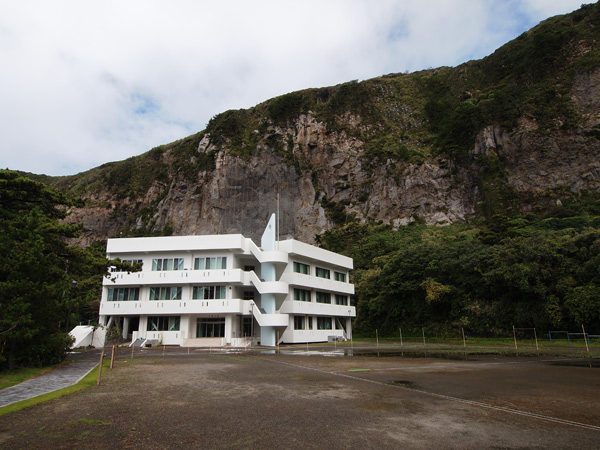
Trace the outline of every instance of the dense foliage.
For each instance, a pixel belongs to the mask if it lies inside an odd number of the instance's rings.
[[[353,281],[356,285],[357,332],[371,335],[375,329],[388,334],[396,334],[399,328],[415,330],[425,328],[436,334],[455,333],[463,326],[467,333],[480,336],[510,334],[513,326],[520,328],[535,328],[539,331],[561,330],[580,331],[583,324],[587,330],[600,331],[600,203],[596,200],[592,205],[592,214],[548,218],[496,216],[486,224],[472,225],[457,224],[447,227],[430,227],[417,223],[394,231],[389,226],[350,223],[325,233],[320,239],[321,246],[353,256],[355,263]]]
[[[66,238],[75,236],[79,231],[80,226],[63,224],[58,221],[65,215],[64,207],[71,204],[65,197],[42,184],[8,170],[0,170],[0,368],[53,364],[62,361],[70,344],[70,339],[67,332],[81,320],[96,319],[101,275],[108,269],[103,247],[98,246],[87,249],[74,248],[66,244]]]

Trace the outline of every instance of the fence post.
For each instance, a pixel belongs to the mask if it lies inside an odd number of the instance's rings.
[[[111,358],[110,369],[112,369],[114,368],[115,356],[115,346],[113,343],[111,354]]]
[[[465,338],[464,327],[461,327],[462,331],[463,342],[463,346],[466,348],[466,340]]]
[[[589,354],[589,349],[588,340],[583,323],[582,326],[583,335],[586,345],[586,349]]]
[[[537,338],[536,328],[534,326],[534,333],[536,344],[536,349],[539,351],[538,339]]]
[[[514,325],[513,326],[513,333],[515,345],[515,349],[518,351],[517,341],[516,336],[516,331]]]
[[[101,352],[100,359],[99,369],[98,374],[97,381],[97,385],[100,385],[102,370],[103,366],[104,352],[105,352],[104,347]]]
[[[400,340],[400,345],[403,346],[403,340],[402,335],[401,328],[399,328]]]

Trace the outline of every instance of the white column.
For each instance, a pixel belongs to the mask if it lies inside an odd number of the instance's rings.
[[[128,332],[129,328],[129,322],[130,320],[128,316],[124,316],[123,321],[123,326],[122,335],[123,339],[127,339]]]
[[[231,314],[227,314],[225,317],[225,343],[227,344],[231,344],[232,340],[232,335],[233,319],[232,321],[233,316]]]
[[[276,242],[276,218],[274,213],[270,219],[261,239],[261,244],[262,250],[268,251],[275,250]],[[274,327],[261,326],[260,333],[262,346],[276,346],[276,335]],[[272,294],[261,294],[261,307],[266,314],[274,314],[276,306],[275,296]],[[261,276],[264,281],[276,281],[276,273],[274,264],[270,263],[261,263]]]

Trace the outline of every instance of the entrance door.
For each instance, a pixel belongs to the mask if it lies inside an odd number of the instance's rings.
[[[225,337],[225,318],[197,318],[197,338],[202,338]]]

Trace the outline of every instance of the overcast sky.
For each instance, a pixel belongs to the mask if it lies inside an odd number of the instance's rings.
[[[193,0],[14,1],[0,0],[0,167],[52,175],[71,175],[111,161],[121,160],[200,131],[212,116],[229,109],[247,108],[275,96],[310,87],[321,87],[393,73],[456,65],[485,56],[548,17],[577,10],[583,0]]]

